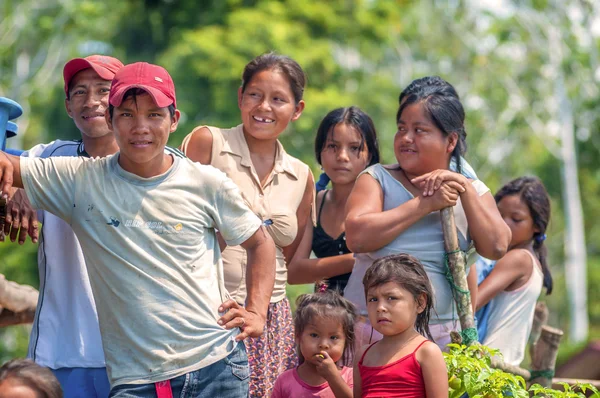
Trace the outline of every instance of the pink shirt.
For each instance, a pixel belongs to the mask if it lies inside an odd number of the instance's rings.
[[[272,393],[271,398],[287,398],[291,397],[298,398],[310,398],[314,397],[323,398],[336,398],[328,383],[324,383],[318,386],[312,386],[306,383],[299,377],[297,367],[286,371],[278,377]],[[340,371],[342,377],[352,390],[353,387],[353,369],[348,367],[343,367]]]

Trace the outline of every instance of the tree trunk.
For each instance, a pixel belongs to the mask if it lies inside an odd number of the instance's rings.
[[[563,57],[562,52],[562,42],[560,32],[557,27],[549,27],[549,53],[551,62],[556,71],[555,86],[555,94],[558,101],[558,117],[560,125],[562,146],[561,153],[563,164],[562,171],[563,189],[566,223],[566,232],[564,236],[565,248],[565,275],[570,307],[570,316],[569,339],[573,342],[582,342],[587,340],[589,324],[587,304],[587,260],[583,216],[580,193],[574,133],[574,123],[572,106],[565,87],[564,74],[562,70]]]

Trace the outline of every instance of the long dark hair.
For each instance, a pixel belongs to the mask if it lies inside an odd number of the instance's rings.
[[[366,144],[370,158],[369,166],[378,163],[380,158],[376,130],[373,122],[369,115],[356,106],[349,106],[351,107],[339,108],[330,111],[323,119],[318,128],[315,140],[315,155],[318,163],[321,164],[321,153],[325,146],[327,139],[333,131],[336,125],[343,124],[353,127],[361,136],[361,151]]]
[[[433,309],[433,290],[427,274],[421,262],[416,258],[408,254],[402,253],[388,256],[377,259],[367,270],[364,276],[363,281],[365,292],[365,297],[368,297],[368,290],[387,283],[392,282],[397,284],[411,293],[417,303],[420,296],[425,295],[426,299],[424,311],[417,315],[414,327],[421,334],[431,340],[434,341],[429,329],[429,324],[431,313]]]
[[[354,351],[355,333],[354,326],[357,320],[357,314],[356,307],[348,300],[344,298],[338,293],[334,291],[328,290],[328,291],[309,294],[304,294],[298,297],[296,301],[297,308],[294,317],[295,339],[299,340],[308,323],[314,322],[316,318],[337,318],[342,326],[345,337],[345,344],[342,358],[344,363],[350,363],[353,357]],[[300,347],[296,347],[299,358],[299,363],[306,361],[301,352]]]
[[[550,198],[543,184],[539,178],[531,176],[523,176],[515,179],[506,184],[496,193],[495,197],[496,203],[500,202],[505,196],[519,195],[520,198],[528,207],[535,226],[540,231],[533,234],[533,248],[541,264],[544,277],[544,286],[547,291],[547,295],[551,294],[553,287],[553,279],[547,261],[547,249],[544,243],[546,238],[546,231],[550,220],[551,208]]]
[[[432,76],[415,80],[401,93],[399,99],[400,105],[396,117],[398,123],[405,108],[413,104],[421,103],[425,113],[436,127],[441,131],[445,137],[455,132],[458,136],[458,140],[451,156],[455,158],[458,173],[462,173],[462,166],[461,157],[467,150],[466,138],[467,134],[464,126],[465,114],[464,109],[456,91],[452,85],[444,80],[436,76]]]

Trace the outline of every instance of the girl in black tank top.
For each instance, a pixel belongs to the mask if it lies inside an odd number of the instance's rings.
[[[346,201],[358,176],[366,167],[379,162],[379,153],[374,125],[369,116],[356,107],[334,109],[324,118],[319,127],[315,142],[316,159],[324,171],[317,185],[317,191],[322,190],[330,180],[333,188],[317,195],[318,214],[316,227],[307,226],[300,244],[292,260],[288,265],[288,284],[316,283],[319,290],[329,289],[339,291],[342,295],[354,264],[354,257],[346,246],[344,222]],[[317,258],[310,258],[311,250]]]
[[[345,236],[345,232],[343,232],[335,239],[326,233],[321,224],[321,216],[327,196],[330,191],[326,190],[323,195],[319,208],[317,218],[317,225],[313,228],[312,248],[313,252],[317,258],[331,257],[351,253],[346,245]],[[342,295],[351,274],[350,272],[341,275],[333,276],[322,280],[321,288],[326,287],[324,288],[339,291]]]

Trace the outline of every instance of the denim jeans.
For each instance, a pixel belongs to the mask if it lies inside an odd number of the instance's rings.
[[[246,352],[243,342],[239,343],[229,356],[213,364],[170,380],[173,398],[244,398],[248,397],[249,379],[249,370]],[[110,398],[153,398],[157,396],[154,384],[143,384],[139,385],[129,384],[124,384],[111,389]]]
[[[64,398],[107,398],[109,394],[110,388],[106,368],[61,368],[57,369],[51,369],[61,385]]]

